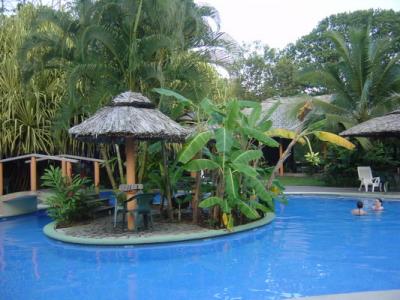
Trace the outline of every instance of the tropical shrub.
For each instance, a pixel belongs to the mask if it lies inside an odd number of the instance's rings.
[[[76,221],[82,220],[88,217],[89,208],[87,202],[91,188],[86,186],[90,184],[90,180],[86,178],[81,178],[77,175],[70,179],[62,175],[60,168],[55,168],[51,165],[50,168],[45,170],[45,174],[41,178],[43,181],[43,186],[51,189],[52,195],[47,198],[45,203],[49,205],[48,211],[48,215],[56,221],[59,226],[64,226]]]
[[[327,185],[336,186],[349,186],[353,187],[359,185],[357,170],[357,166],[371,166],[374,176],[380,176],[382,180],[389,181],[391,189],[396,185],[396,181],[394,177],[397,167],[400,163],[398,159],[396,159],[396,152],[395,150],[398,146],[380,142],[376,142],[370,149],[366,150],[360,148],[359,151],[349,151],[335,147],[330,147],[328,153],[324,169],[323,179]]]

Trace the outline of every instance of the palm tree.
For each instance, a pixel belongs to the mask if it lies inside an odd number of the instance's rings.
[[[389,55],[392,44],[388,39],[372,39],[368,28],[351,30],[347,42],[342,34],[335,32],[327,33],[333,43],[339,59],[338,63],[333,65],[329,64],[320,69],[314,70],[305,74],[302,78],[320,88],[324,88],[333,94],[333,100],[329,103],[318,100],[313,100],[314,105],[321,107],[328,124],[332,126],[334,130],[338,131],[349,128],[357,124],[390,111],[398,107],[400,103],[399,98],[392,96],[400,91],[400,76],[399,55],[393,56]]]
[[[210,47],[230,45],[218,32],[214,32],[205,17],[218,19],[216,11],[210,7],[196,5],[192,0],[152,1],[135,0],[113,1],[98,1],[80,0],[74,8],[74,14],[43,8],[35,25],[31,37],[27,39],[20,55],[22,61],[26,62],[25,73],[27,78],[42,67],[67,69],[70,101],[65,109],[70,116],[90,112],[96,109],[113,95],[127,89],[148,93],[154,87],[165,87],[184,88],[188,93],[197,92],[202,83],[209,79],[208,73],[204,71],[203,64],[211,61]],[[56,32],[43,30],[44,26],[56,28]],[[40,55],[30,55],[31,52]]]

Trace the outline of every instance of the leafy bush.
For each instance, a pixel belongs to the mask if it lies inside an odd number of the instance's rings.
[[[349,151],[335,147],[330,148],[326,161],[323,179],[327,185],[336,186],[349,186],[353,187],[359,185],[357,170],[357,166],[371,166],[374,176],[383,176],[390,177],[390,174],[395,174],[395,168],[399,165],[399,161],[393,158],[395,156],[391,152],[392,148],[388,144],[380,142],[374,142],[372,149],[364,150],[359,146],[357,151]]]
[[[86,178],[80,178],[78,174],[71,179],[63,176],[60,168],[55,168],[51,165],[50,168],[45,170],[45,174],[41,178],[43,181],[43,186],[52,189],[53,194],[47,198],[46,202],[49,206],[48,211],[48,215],[56,221],[58,226],[64,226],[70,224],[75,221],[79,221],[88,217],[88,206],[87,201],[89,197],[89,192],[92,192],[92,186],[89,188],[85,187],[90,184],[90,180]]]

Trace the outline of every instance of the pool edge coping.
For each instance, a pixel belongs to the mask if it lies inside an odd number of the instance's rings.
[[[390,300],[399,299],[400,293],[400,289],[391,289],[389,290],[365,291],[345,293],[328,294],[324,295],[309,296],[292,298],[290,299],[297,300],[333,300],[337,299],[356,300],[373,300],[377,299],[384,300]]]
[[[227,229],[210,230],[202,232],[183,234],[180,236],[175,234],[162,235],[147,237],[110,238],[96,238],[78,237],[70,236],[56,230],[54,221],[49,223],[43,227],[43,232],[46,236],[56,240],[68,243],[90,245],[96,245],[100,246],[105,245],[109,246],[116,245],[142,245],[155,244],[190,241],[217,237],[229,235],[251,230],[270,224],[275,218],[275,213],[267,213],[264,217],[259,220],[243,225],[236,226],[233,231],[229,232]]]
[[[351,197],[372,198],[382,198],[400,201],[400,195],[387,194],[383,193],[373,193],[353,192],[338,192],[340,191],[334,192],[335,191],[329,192],[322,191],[320,192],[316,191],[314,192],[304,191],[294,192],[296,191],[293,191],[289,192],[284,192],[285,195],[303,195],[308,196],[306,195],[334,196]]]

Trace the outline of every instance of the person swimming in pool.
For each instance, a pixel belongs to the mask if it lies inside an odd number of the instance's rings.
[[[364,210],[363,209],[363,202],[361,201],[357,201],[357,208],[352,210],[351,212],[353,215],[360,216],[365,215],[368,213]]]
[[[373,209],[375,211],[380,211],[384,210],[383,203],[382,199],[378,198],[377,199],[376,198],[374,202]]]

